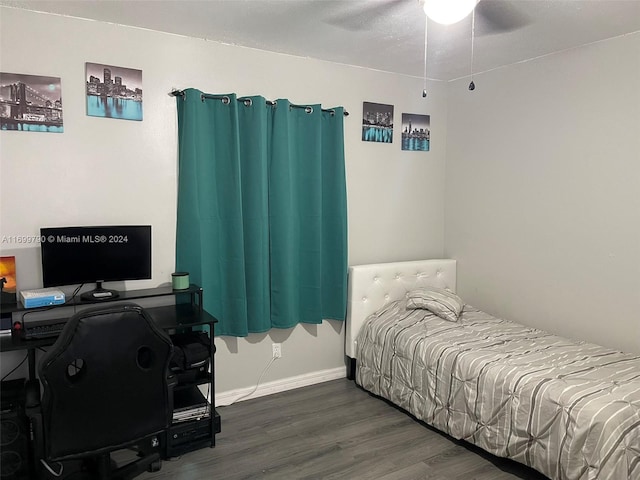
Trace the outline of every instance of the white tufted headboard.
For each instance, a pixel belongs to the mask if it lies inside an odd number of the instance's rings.
[[[456,260],[448,259],[433,259],[429,260],[410,261],[363,265],[349,267],[348,284],[348,297],[345,338],[345,351],[347,356],[353,359],[356,357],[356,339],[359,331],[367,317],[388,303],[401,299],[409,291],[416,288],[431,286],[449,289],[456,292]]]

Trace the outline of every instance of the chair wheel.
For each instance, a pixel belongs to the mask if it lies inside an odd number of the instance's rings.
[[[158,460],[151,463],[148,468],[148,472],[158,472],[161,468],[161,460]]]

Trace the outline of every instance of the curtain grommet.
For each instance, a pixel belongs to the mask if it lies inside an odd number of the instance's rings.
[[[306,107],[305,108],[305,113],[309,114],[313,113],[313,107],[309,106],[308,106]]]
[[[247,98],[242,100],[244,105],[247,107],[252,106],[252,100],[251,98]]]
[[[227,96],[223,96],[221,100],[224,105],[228,105],[230,102],[230,98]]]

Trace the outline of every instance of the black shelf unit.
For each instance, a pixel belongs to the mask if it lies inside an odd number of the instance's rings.
[[[94,306],[115,302],[124,302],[161,297],[175,296],[175,304],[145,308],[156,324],[171,336],[181,333],[197,331],[207,328],[209,344],[209,370],[196,376],[192,381],[180,383],[176,386],[177,391],[196,388],[201,385],[209,384],[209,391],[212,402],[215,398],[214,330],[217,319],[203,309],[203,291],[201,287],[192,284],[187,289],[173,290],[170,286],[146,289],[121,291],[119,296],[114,299],[86,301],[76,297],[60,305],[32,308],[25,308],[21,303],[0,305],[1,316],[11,315],[14,319],[22,319],[25,314],[35,312],[47,316],[46,312],[51,312],[50,317],[64,321],[72,315],[76,307]],[[187,452],[202,448],[215,446],[215,435],[220,432],[220,418],[214,406],[209,406],[209,414],[193,420],[187,420],[173,423],[161,438],[165,458],[175,457]],[[13,331],[12,334],[0,336],[0,352],[26,350],[28,354],[29,368],[29,378],[33,381],[36,377],[36,349],[55,344],[56,337],[33,339],[26,339]]]
[[[198,374],[193,380],[181,381],[174,388],[174,400],[185,391],[197,392],[207,406],[207,413],[195,419],[179,421],[175,420],[163,436],[161,443],[165,458],[177,457],[185,453],[207,447],[215,447],[215,435],[221,431],[221,422],[220,417],[215,408],[200,392],[199,386],[209,384],[208,395],[213,404],[215,397],[215,385],[214,358],[215,354],[214,335],[214,330],[217,320],[202,309],[202,290],[197,303],[193,301],[187,303],[149,309],[155,321],[171,335],[198,330],[204,326],[208,326],[209,352],[209,371]],[[208,317],[203,320],[203,315]],[[192,406],[198,406],[197,402]]]

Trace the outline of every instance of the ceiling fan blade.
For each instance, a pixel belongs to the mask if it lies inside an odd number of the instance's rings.
[[[510,32],[523,27],[531,23],[531,19],[516,6],[516,2],[507,2],[503,0],[481,0],[476,7],[477,35],[491,35]]]
[[[375,1],[343,2],[344,8],[338,12],[323,20],[325,23],[347,30],[355,31],[362,30],[368,30],[377,23],[392,15],[406,4],[408,0],[377,0]]]

